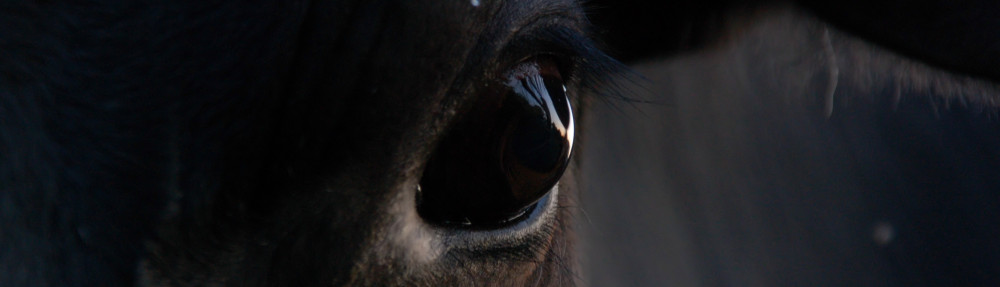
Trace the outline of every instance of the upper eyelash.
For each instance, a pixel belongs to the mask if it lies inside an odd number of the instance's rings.
[[[593,97],[610,104],[616,104],[620,102],[631,104],[640,103],[655,103],[657,102],[631,97],[636,94],[635,88],[641,89],[645,79],[622,63],[603,52],[595,42],[578,30],[560,25],[547,25],[528,30],[527,35],[515,41],[515,46],[519,42],[532,46],[543,51],[534,55],[542,55],[547,54],[556,56],[565,67],[561,67],[568,82],[580,89],[581,97]]]

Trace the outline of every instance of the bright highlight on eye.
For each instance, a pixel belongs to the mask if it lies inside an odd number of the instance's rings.
[[[572,150],[575,125],[571,106],[558,65],[551,59],[536,57],[520,63],[509,71],[502,81],[480,95],[474,107],[451,128],[429,161],[421,182],[421,191],[418,197],[418,210],[425,219],[436,224],[477,228],[490,228],[516,222],[530,212],[558,181],[568,165]]]

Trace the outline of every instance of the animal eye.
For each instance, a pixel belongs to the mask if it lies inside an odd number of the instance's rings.
[[[418,191],[418,210],[423,218],[435,224],[478,228],[492,228],[515,222],[527,215],[558,181],[567,167],[573,146],[574,122],[571,106],[558,65],[551,59],[536,57],[520,63],[505,74],[502,80],[496,80],[487,86],[474,105],[447,133],[427,163]]]

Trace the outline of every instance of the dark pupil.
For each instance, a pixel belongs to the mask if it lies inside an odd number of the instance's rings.
[[[504,83],[491,85],[495,90],[485,93],[471,110],[450,130],[428,162],[421,184],[422,189],[418,209],[422,216],[434,223],[478,227],[492,227],[514,221],[531,209],[558,181],[567,166],[573,143],[574,124],[569,100],[566,96],[561,76],[552,61],[530,61],[521,64],[509,73]]]
[[[571,121],[568,102],[561,81],[541,74],[530,74],[520,78],[511,79],[508,85],[513,91],[506,99],[503,107],[515,115],[509,126],[510,133],[500,140],[504,142],[502,166],[511,184],[515,196],[531,198],[538,189],[550,189],[555,183],[565,167],[572,144],[570,137]]]

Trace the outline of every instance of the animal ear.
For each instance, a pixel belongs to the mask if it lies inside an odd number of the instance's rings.
[[[629,62],[650,57],[665,56],[700,47],[714,40],[711,35],[716,35],[720,33],[710,33],[722,28],[723,14],[735,5],[749,5],[739,1],[725,0],[683,1],[610,0],[594,0],[584,2],[589,18],[595,27],[595,36],[605,42],[610,55],[625,62]]]

